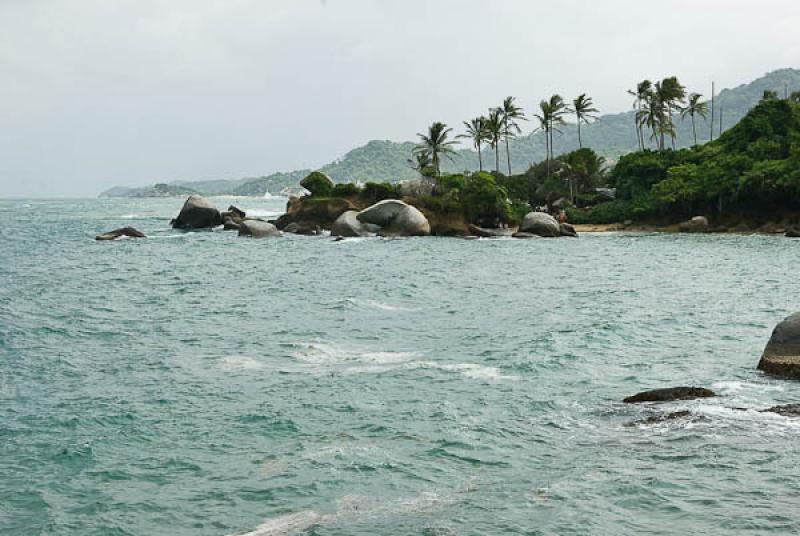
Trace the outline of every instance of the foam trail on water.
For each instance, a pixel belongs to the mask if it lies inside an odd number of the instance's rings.
[[[274,536],[295,534],[299,531],[307,529],[318,523],[325,517],[313,511],[309,510],[276,517],[265,521],[253,530],[249,532],[228,535],[231,536]]]

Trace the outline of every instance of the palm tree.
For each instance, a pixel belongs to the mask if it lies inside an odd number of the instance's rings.
[[[565,115],[572,112],[567,106],[562,97],[558,93],[551,96],[549,103],[550,111],[550,142],[551,158],[554,158],[554,149],[553,136],[554,132],[562,133],[555,125],[562,125],[565,123],[564,118]]]
[[[538,120],[540,124],[540,128],[543,132],[545,137],[546,145],[547,176],[550,177],[550,160],[551,156],[550,143],[550,135],[552,112],[550,104],[547,100],[542,100],[539,104],[541,112],[540,114],[535,114],[535,116]]]
[[[432,164],[429,152],[419,151],[414,153],[413,154],[413,158],[407,160],[408,165],[423,176],[428,176],[432,170]]]
[[[508,175],[512,174],[510,153],[509,148],[509,138],[514,137],[516,134],[522,132],[516,120],[527,120],[524,116],[524,110],[516,105],[514,97],[510,96],[504,99],[503,104],[500,109],[503,126],[503,135],[505,140],[508,168]]]
[[[698,115],[704,119],[707,119],[708,103],[704,101],[701,101],[702,95],[698,93],[691,93],[688,97],[687,106],[681,110],[681,117],[685,118],[687,114],[691,117],[694,140],[694,146],[697,146],[697,136],[695,122],[695,116]]]
[[[436,175],[440,175],[440,163],[442,155],[450,158],[457,152],[452,148],[457,142],[448,139],[452,129],[448,128],[446,124],[437,121],[430,126],[427,134],[417,133],[421,141],[413,150],[414,155],[425,154],[430,158],[431,166],[435,170]]]
[[[488,116],[485,119],[485,125],[488,143],[495,153],[496,166],[495,171],[499,173],[499,146],[504,133],[504,124],[501,109],[491,109]]]
[[[466,133],[457,136],[457,138],[467,138],[471,140],[474,148],[476,149],[479,157],[479,170],[483,172],[482,162],[481,145],[490,139],[486,127],[487,118],[483,116],[480,117],[475,118],[468,122],[467,121],[463,122],[466,128]]]
[[[628,90],[629,94],[635,97],[633,107],[638,112],[635,115],[635,121],[637,136],[641,150],[645,150],[644,138],[642,126],[640,119],[640,115],[643,108],[643,104],[648,100],[648,96],[652,90],[652,82],[648,80],[644,80],[638,83],[635,90]]]
[[[676,135],[672,115],[673,111],[678,112],[682,109],[682,105],[686,98],[686,91],[684,86],[679,83],[677,77],[673,76],[672,77],[664,78],[661,82],[656,84],[657,88],[656,91],[662,104],[666,110],[669,122],[669,128],[667,129],[671,138],[673,151],[676,147]]]
[[[581,127],[581,123],[589,124],[591,120],[597,120],[597,116],[591,114],[597,113],[599,111],[593,107],[592,99],[584,93],[578,96],[573,102],[573,107],[572,111],[576,114],[578,132],[579,148],[582,148]]]

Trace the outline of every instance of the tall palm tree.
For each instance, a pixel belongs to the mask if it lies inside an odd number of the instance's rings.
[[[543,100],[539,102],[540,114],[535,114],[535,118],[540,122],[540,128],[544,134],[546,143],[546,152],[547,174],[548,178],[550,175],[550,161],[551,157],[550,140],[550,135],[552,112],[550,102]]]
[[[496,166],[495,171],[499,173],[499,146],[504,133],[504,123],[501,110],[499,109],[491,109],[488,116],[485,119],[485,125],[488,143],[495,153]]]
[[[421,142],[412,150],[415,155],[422,154],[428,154],[431,164],[437,175],[440,175],[440,162],[442,156],[450,158],[457,152],[451,147],[458,142],[447,139],[453,130],[445,124],[437,121],[430,126],[427,134],[418,133]]]
[[[638,112],[635,115],[635,123],[639,145],[641,150],[645,149],[643,130],[640,119],[640,115],[643,109],[643,105],[647,100],[649,95],[652,90],[652,82],[649,80],[644,80],[638,83],[635,90],[628,90],[629,94],[635,97],[633,104],[633,108]]]
[[[676,134],[673,122],[673,112],[679,112],[682,108],[684,102],[686,98],[686,91],[684,86],[679,82],[676,76],[665,78],[659,83],[658,82],[656,91],[662,104],[665,108],[667,113],[669,124],[668,128],[673,150],[676,148]]]
[[[415,170],[423,176],[428,176],[432,169],[432,164],[430,154],[427,152],[413,152],[413,158],[407,160],[409,167]]]
[[[584,93],[573,100],[573,106],[572,111],[576,114],[578,132],[579,148],[582,148],[581,128],[581,124],[584,123],[588,125],[592,120],[597,120],[597,116],[592,114],[599,113],[597,109],[593,107],[592,99]]]
[[[489,135],[486,128],[487,119],[483,115],[468,122],[466,121],[463,122],[466,128],[466,133],[457,136],[457,138],[465,138],[470,139],[479,156],[479,170],[483,172],[481,147],[483,143],[489,140]]]
[[[503,104],[500,109],[503,125],[503,133],[506,148],[508,169],[508,175],[512,174],[510,153],[509,148],[509,139],[522,131],[521,130],[516,120],[527,120],[524,116],[524,110],[515,104],[515,98],[511,96],[504,98]]]
[[[550,143],[551,159],[554,158],[554,141],[553,136],[555,132],[562,133],[556,126],[565,124],[564,117],[566,114],[571,112],[564,100],[560,95],[554,93],[549,100],[550,114]]]
[[[681,110],[681,117],[685,118],[688,114],[691,118],[694,140],[694,146],[697,146],[697,136],[695,122],[695,116],[698,115],[704,119],[707,119],[708,103],[704,101],[701,101],[702,95],[698,93],[691,93],[688,97],[687,105]]]

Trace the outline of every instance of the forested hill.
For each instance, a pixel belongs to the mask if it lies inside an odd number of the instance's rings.
[[[349,151],[346,155],[320,168],[338,182],[396,181],[415,177],[417,173],[407,165],[414,141],[400,142],[376,140]],[[800,91],[800,69],[781,69],[770,73],[750,83],[720,91],[716,98],[717,111],[722,110],[723,130],[730,128],[758,103],[766,90],[773,91],[782,96],[787,91]],[[638,150],[634,124],[634,111],[623,113],[602,115],[597,123],[582,127],[583,144],[613,162],[621,155]],[[242,195],[262,195],[267,192],[276,194],[286,187],[296,185],[307,169],[255,178],[226,181],[176,181],[169,184],[211,195],[229,194]],[[544,137],[540,132],[519,137],[511,143],[512,164],[514,171],[524,171],[531,164],[544,159],[545,151]],[[478,169],[477,152],[462,149],[453,161],[445,160],[442,170],[456,172]],[[573,123],[561,127],[562,134],[554,136],[555,154],[571,151],[578,147],[577,130]],[[691,121],[676,119],[678,147],[689,147],[693,141]],[[115,187],[101,194],[107,196],[149,196],[152,188],[129,188]],[[709,122],[697,117],[698,143],[708,141],[710,133]],[[494,160],[493,152],[486,147],[484,151],[484,165],[492,169]],[[703,93],[705,98],[710,97],[710,88],[691,88],[687,90]],[[715,115],[715,137],[719,135],[719,115]],[[505,170],[505,151],[501,149],[501,170]],[[533,129],[534,121],[522,123],[525,128]],[[460,125],[452,125],[456,131],[460,131]],[[522,103],[530,100],[520,96]],[[155,190],[163,194],[165,189]]]

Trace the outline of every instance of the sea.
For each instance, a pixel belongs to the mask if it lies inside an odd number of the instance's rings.
[[[774,405],[800,402],[800,383],[768,378],[755,368],[774,325],[800,308],[799,241],[771,236],[598,233],[558,239],[359,238],[335,241],[329,236],[294,236],[255,240],[219,230],[186,233],[169,228],[183,199],[0,200],[0,534],[86,536],[467,535],[800,534],[800,419],[758,411]],[[720,396],[693,401],[629,405],[620,400],[643,390],[682,385],[709,387]],[[232,203],[254,216],[272,218],[284,211],[285,198],[212,198],[222,210]],[[133,225],[148,237],[98,243],[96,233]],[[690,415],[662,421],[646,419],[686,409]]]

